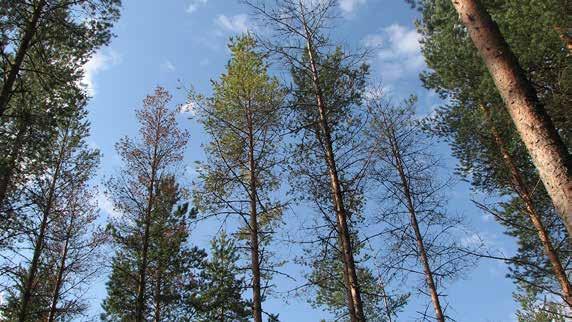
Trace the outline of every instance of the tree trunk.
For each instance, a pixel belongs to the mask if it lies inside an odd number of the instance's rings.
[[[136,309],[136,322],[144,322],[146,277],[148,261],[149,235],[152,209],[154,204],[154,191],[158,165],[157,162],[157,144],[159,135],[157,130],[155,145],[154,149],[150,181],[148,188],[148,201],[144,216],[144,226],[143,245],[141,259],[141,263],[139,269],[139,281],[137,298]]]
[[[14,176],[14,169],[20,157],[20,153],[22,149],[22,141],[24,136],[27,129],[27,124],[22,124],[18,130],[14,143],[10,152],[10,156],[6,166],[6,170],[0,179],[0,209],[2,209],[10,187],[13,174]]]
[[[360,322],[365,321],[361,296],[353,254],[349,229],[347,222],[347,214],[344,206],[342,193],[333,150],[329,126],[327,120],[326,106],[324,100],[315,59],[313,46],[311,41],[312,37],[304,21],[304,25],[307,42],[307,47],[311,68],[313,85],[316,92],[316,101],[319,114],[319,121],[320,131],[322,132],[325,150],[325,154],[330,180],[332,197],[337,219],[337,226],[342,248],[344,267],[344,278],[349,289],[348,294],[351,298],[348,299],[348,306],[351,320]]]
[[[452,0],[453,4],[490,73],[520,136],[528,151],[543,183],[557,211],[565,223],[569,236],[572,236],[572,159],[546,111],[540,102],[535,90],[527,79],[517,60],[499,30],[497,26],[479,0]]]
[[[251,261],[253,277],[252,283],[253,293],[253,316],[255,322],[262,322],[262,314],[261,281],[260,266],[259,249],[257,211],[257,198],[256,175],[256,164],[254,158],[254,147],[253,128],[251,110],[247,111],[249,150],[248,154],[249,162],[249,186],[250,190],[249,194],[250,204],[250,219],[249,223],[251,250]]]
[[[162,274],[161,269],[162,268],[158,267],[157,272],[155,289],[155,307],[154,318],[155,322],[160,322],[161,320],[161,298]]]
[[[39,0],[38,4],[34,7],[31,19],[26,26],[21,40],[15,56],[14,63],[10,65],[9,71],[0,91],[0,118],[3,116],[7,108],[12,92],[14,84],[22,66],[23,61],[29,49],[30,44],[37,30],[38,24],[42,11],[46,4],[46,0]]]
[[[53,202],[55,195],[56,184],[60,174],[61,163],[64,157],[65,149],[67,142],[67,132],[66,130],[62,143],[53,177],[49,188],[47,201],[43,211],[41,224],[40,225],[38,237],[35,244],[33,255],[25,282],[22,297],[20,311],[18,317],[18,322],[25,322],[28,313],[27,310],[31,297],[34,284],[42,250],[49,217],[52,210]]]
[[[558,255],[542,222],[541,217],[534,205],[532,195],[527,186],[523,178],[521,173],[516,166],[508,150],[504,141],[493,122],[491,116],[490,109],[483,104],[480,105],[490,126],[496,144],[501,153],[506,166],[509,170],[513,187],[525,205],[528,214],[537,232],[539,238],[543,246],[545,253],[551,264],[554,273],[561,287],[563,294],[563,298],[570,308],[572,306],[572,288],[566,274]]]
[[[63,281],[63,274],[65,270],[66,261],[68,252],[69,242],[71,235],[71,231],[73,227],[73,216],[70,220],[70,225],[67,230],[66,234],[66,238],[62,252],[60,263],[57,274],[56,282],[52,296],[51,305],[48,320],[48,322],[52,322],[55,321],[57,308],[57,304],[59,300],[60,292]]]
[[[406,203],[410,216],[410,221],[415,234],[420,259],[423,266],[426,281],[433,305],[437,321],[444,322],[445,318],[441,306],[439,297],[430,265],[418,223],[416,210],[413,201],[411,193],[411,188],[403,165],[399,146],[395,139],[395,134],[390,128],[391,134],[390,140],[397,168],[401,181],[403,193],[406,198]]]

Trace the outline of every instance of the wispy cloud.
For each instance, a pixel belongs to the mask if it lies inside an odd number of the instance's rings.
[[[340,8],[345,14],[349,14],[353,13],[356,8],[360,5],[366,4],[366,0],[339,0],[339,4]]]
[[[104,193],[100,191],[97,196],[97,202],[100,209],[100,210],[108,216],[114,218],[121,217],[122,214],[120,212],[116,211],[114,207],[112,202],[105,193]]]
[[[395,81],[406,76],[419,73],[425,66],[425,62],[421,53],[420,40],[420,36],[415,29],[406,27],[398,24],[393,24],[382,29],[380,33],[366,36],[363,40],[364,45],[377,49],[377,56],[381,71],[383,80],[389,82]]]
[[[250,29],[249,27],[248,16],[245,14],[240,14],[232,16],[221,15],[216,16],[215,23],[216,25],[225,31],[235,33],[242,33],[246,32]]]
[[[190,101],[185,104],[180,105],[179,108],[179,112],[183,114],[186,114],[190,116],[195,116],[196,114],[196,103],[192,101]]]
[[[198,7],[204,6],[207,2],[209,0],[191,0],[189,4],[187,6],[185,11],[190,14],[191,14],[198,10],[200,8]]]
[[[165,71],[169,71],[171,72],[176,70],[175,66],[174,65],[170,60],[167,60],[160,65],[161,70]]]
[[[115,51],[111,49],[106,49],[108,50],[99,51],[94,54],[83,67],[84,75],[83,79],[81,82],[83,86],[85,86],[87,93],[91,96],[95,96],[96,92],[96,88],[95,79],[96,75],[109,68],[114,65],[121,63],[121,56]]]

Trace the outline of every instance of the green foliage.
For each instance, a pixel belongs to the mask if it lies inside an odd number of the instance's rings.
[[[271,278],[269,267],[276,268],[280,263],[272,262],[272,254],[268,249],[272,239],[272,233],[280,223],[282,215],[282,205],[271,196],[279,187],[280,183],[276,174],[277,166],[281,161],[278,152],[283,126],[282,108],[286,93],[284,88],[280,86],[278,79],[269,75],[265,55],[258,50],[254,38],[250,35],[244,35],[230,41],[231,58],[225,71],[217,81],[212,81],[213,95],[209,98],[194,96],[190,97],[197,106],[199,119],[210,138],[210,142],[205,146],[206,162],[198,164],[200,183],[194,191],[195,203],[202,212],[208,215],[234,215],[238,218],[254,218],[257,224],[258,250],[260,260],[262,285]],[[243,222],[235,234],[249,252],[254,251],[250,239],[254,233],[250,225]],[[258,274],[253,267],[253,276]]]
[[[331,185],[327,167],[322,130],[319,125],[319,113],[316,103],[316,92],[311,75],[306,68],[290,70],[295,86],[292,95],[292,120],[289,124],[295,135],[295,142],[288,146],[291,188],[296,196],[315,205],[320,215],[315,221],[307,220],[314,226],[308,227],[313,233],[311,247],[305,249],[305,254],[299,261],[310,268],[308,278],[316,292],[315,296],[308,301],[317,307],[323,307],[340,317],[347,318],[347,292],[343,277],[343,264],[336,227],[331,191]],[[365,113],[361,106],[369,69],[367,65],[354,62],[339,47],[328,54],[315,53],[319,68],[320,82],[326,107],[326,121],[330,131],[335,159],[343,193],[344,203],[349,220],[354,256],[362,264],[370,259],[360,252],[358,244],[357,226],[364,221],[363,209],[365,201],[363,176],[365,148],[363,136]],[[373,321],[384,320],[383,296],[379,295],[379,279],[367,268],[358,266],[358,276],[366,318]],[[305,55],[301,58],[306,62],[309,56]]]
[[[238,277],[241,273],[238,263],[239,259],[239,253],[234,241],[223,231],[211,241],[211,253],[209,258],[201,275],[202,282],[200,295],[197,297],[197,301],[201,303],[201,311],[197,320],[206,322],[211,321],[216,321],[220,322],[229,321],[248,321],[252,313],[250,310],[251,303],[242,298],[243,289],[246,287],[244,279]]]
[[[535,295],[530,293],[526,293],[522,294],[518,294],[514,297],[520,304],[521,308],[516,313],[517,322],[565,322],[565,310],[560,304],[546,300],[542,301],[538,301]]]
[[[87,113],[82,102],[77,102],[74,114],[59,119],[50,133],[49,139],[50,149],[46,151],[40,167],[27,172],[25,186],[12,201],[12,211],[20,218],[19,223],[26,226],[13,227],[17,243],[15,247],[12,262],[4,263],[3,269],[10,271],[11,279],[18,281],[15,285],[8,284],[8,304],[3,310],[3,314],[17,316],[22,300],[22,293],[25,289],[25,283],[31,274],[35,275],[27,315],[28,320],[46,319],[48,314],[62,258],[61,246],[63,234],[67,235],[71,250],[67,252],[66,259],[74,265],[68,267],[61,281],[66,293],[59,296],[57,306],[60,310],[59,317],[69,319],[80,316],[87,308],[81,290],[97,270],[90,265],[94,264],[91,255],[101,244],[100,237],[95,241],[92,234],[98,227],[93,223],[97,218],[97,212],[94,206],[93,190],[90,183],[94,176],[100,161],[100,152],[89,147],[86,141],[89,135],[89,123],[85,120]],[[20,247],[33,250],[40,246],[40,256],[36,267],[31,260],[32,254],[19,252]],[[41,240],[38,232],[46,220],[44,236]],[[17,262],[21,264],[16,268],[9,268]],[[78,199],[81,199],[81,208],[78,209]],[[20,255],[24,257],[17,260]]]
[[[563,224],[553,208],[527,152],[514,127],[492,80],[449,0],[417,1],[422,11],[422,18],[417,27],[422,35],[423,52],[430,70],[421,76],[425,86],[438,92],[448,103],[439,109],[428,123],[433,132],[450,143],[454,156],[459,160],[458,173],[470,181],[475,189],[491,194],[502,196],[504,201],[494,208],[508,234],[516,238],[519,246],[515,264],[511,264],[510,276],[525,290],[537,293],[546,290],[558,292],[558,286],[552,274],[544,255],[542,246],[530,225],[523,203],[515,194],[509,179],[509,174],[480,106],[485,104],[494,113],[492,118],[517,166],[530,190],[534,191],[534,202],[540,213],[560,256],[562,263],[569,263],[571,251]],[[569,108],[572,71],[568,52],[561,38],[562,26],[566,25],[566,5],[564,1],[556,0],[510,1],[488,0],[482,2],[497,24],[548,112],[566,145],[572,147],[572,120]],[[535,263],[531,266],[521,264],[527,262]]]
[[[200,281],[199,276],[206,254],[203,250],[189,246],[189,217],[192,212],[188,212],[188,205],[180,200],[182,192],[172,176],[164,177],[157,189],[157,200],[152,215],[152,224],[150,230],[150,240],[147,290],[146,288],[147,310],[146,315],[150,318],[156,317],[154,308],[160,307],[160,321],[185,321],[196,314],[198,307],[196,298]],[[141,240],[137,229],[125,234],[125,227],[117,227],[126,224],[118,222],[109,227],[114,241],[119,248],[112,261],[112,270],[107,286],[108,294],[102,305],[105,312],[101,318],[106,321],[123,321],[132,317],[135,313],[135,307],[138,284],[138,264],[141,260]]]

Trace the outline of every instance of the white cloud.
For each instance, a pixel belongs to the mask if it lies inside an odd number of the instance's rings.
[[[383,80],[389,82],[395,81],[402,78],[407,75],[417,74],[426,66],[421,52],[420,41],[421,37],[415,29],[406,27],[398,24],[394,24],[382,29],[381,34],[373,34],[366,36],[363,40],[364,45],[378,49],[377,55],[379,62]]]
[[[229,17],[225,15],[218,15],[215,21],[216,25],[217,25],[224,30],[229,32],[238,33],[242,33],[246,32],[250,29],[248,25],[248,18],[246,14],[240,14]]]
[[[86,89],[87,93],[91,96],[95,96],[96,92],[95,76],[103,71],[108,69],[109,67],[120,63],[121,57],[116,51],[109,49],[105,51],[99,51],[94,54],[83,67],[84,76],[81,82]]]
[[[100,210],[108,216],[113,218],[117,218],[122,216],[121,212],[116,211],[111,200],[102,192],[100,191],[97,196],[97,202],[100,209]]]
[[[167,60],[160,65],[161,70],[168,71],[175,71],[175,69],[176,69],[174,65],[171,61]]]
[[[357,7],[359,5],[365,4],[366,0],[339,0],[339,5],[341,9],[344,13],[349,14],[353,12]]]
[[[179,112],[183,114],[187,114],[191,116],[195,116],[196,114],[196,103],[189,101],[188,103],[180,105],[179,108]]]
[[[191,14],[199,9],[199,7],[205,5],[207,2],[207,0],[191,0],[191,1],[188,6],[187,6],[185,11],[190,14]]]

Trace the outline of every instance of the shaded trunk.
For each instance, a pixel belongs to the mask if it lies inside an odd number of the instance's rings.
[[[506,166],[509,170],[513,187],[525,205],[526,210],[537,232],[539,238],[543,246],[545,254],[551,263],[552,269],[561,287],[563,294],[563,298],[568,305],[572,308],[572,288],[566,274],[564,269],[547,231],[542,223],[540,215],[534,205],[532,194],[528,188],[523,178],[521,173],[516,166],[508,150],[504,141],[493,122],[489,108],[484,105],[480,105],[490,126],[496,144],[501,153]]]
[[[572,159],[544,107],[540,102],[535,90],[527,79],[517,60],[499,30],[497,26],[479,0],[452,0],[453,4],[490,73],[520,136],[528,151],[543,183],[557,211],[565,223],[569,236],[572,236]]]
[[[52,322],[55,321],[57,310],[57,304],[59,300],[60,293],[61,287],[63,283],[63,274],[64,274],[69,245],[69,241],[71,237],[71,232],[73,225],[73,216],[70,220],[70,225],[66,233],[66,238],[62,252],[60,263],[57,274],[56,282],[52,296],[51,305],[48,320],[48,322]]]
[[[46,0],[40,0],[33,10],[32,17],[26,26],[24,32],[15,56],[14,63],[10,64],[10,68],[7,76],[5,79],[0,92],[0,118],[3,116],[7,108],[12,93],[13,87],[17,77],[20,72],[24,59],[29,49],[30,44],[37,30],[39,19],[46,4]]]
[[[337,225],[342,251],[344,266],[344,278],[348,292],[348,305],[351,321],[365,321],[361,296],[356,270],[346,212],[343,201],[343,197],[333,150],[330,129],[327,120],[326,107],[320,82],[314,52],[312,41],[312,37],[304,20],[304,26],[306,35],[308,52],[314,88],[316,92],[316,102],[319,113],[319,125],[325,149],[325,156],[329,173],[332,197],[337,219]],[[304,19],[304,13],[302,13],[302,19]]]
[[[141,260],[139,268],[139,281],[136,308],[136,322],[144,322],[145,304],[145,298],[146,278],[148,261],[149,236],[151,221],[151,215],[154,202],[154,189],[157,172],[157,147],[155,143],[153,155],[150,181],[148,188],[148,201],[144,216],[144,229],[142,251]],[[158,142],[158,129],[155,142],[157,142]]]
[[[12,177],[14,174],[15,167],[19,159],[22,148],[22,141],[26,132],[27,128],[27,124],[22,124],[18,130],[14,143],[10,152],[10,156],[8,162],[7,162],[5,171],[0,179],[0,210],[3,207],[8,193],[8,191],[11,185]]]
[[[436,286],[434,280],[433,273],[430,267],[429,261],[419,226],[415,207],[408,178],[403,165],[399,146],[395,139],[396,137],[394,132],[391,129],[390,140],[392,150],[396,163],[396,167],[398,171],[402,187],[402,191],[406,199],[406,205],[409,212],[411,225],[414,231],[419,253],[419,258],[422,264],[425,277],[434,309],[437,321],[444,322],[445,320]]]
[[[250,218],[249,222],[250,230],[251,261],[253,278],[252,282],[253,294],[253,316],[255,322],[262,322],[262,306],[260,265],[259,250],[257,202],[256,169],[256,164],[254,158],[254,145],[252,117],[249,105],[249,111],[247,111],[248,132],[249,148],[248,152],[249,172],[249,186],[250,190],[249,194],[250,204]]]
[[[18,318],[18,322],[25,322],[28,313],[27,310],[30,302],[36,276],[40,260],[40,256],[44,245],[45,234],[47,229],[49,216],[51,212],[55,195],[56,183],[59,178],[61,165],[65,154],[65,147],[67,143],[67,130],[62,141],[62,146],[59,152],[57,163],[50,185],[46,202],[42,215],[42,220],[39,228],[39,232],[34,247],[33,257],[26,277],[21,302],[21,306]]]
[[[154,321],[156,322],[160,322],[161,320],[161,304],[162,298],[161,300],[162,287],[162,274],[161,269],[159,266],[156,278],[155,293],[155,304]]]

